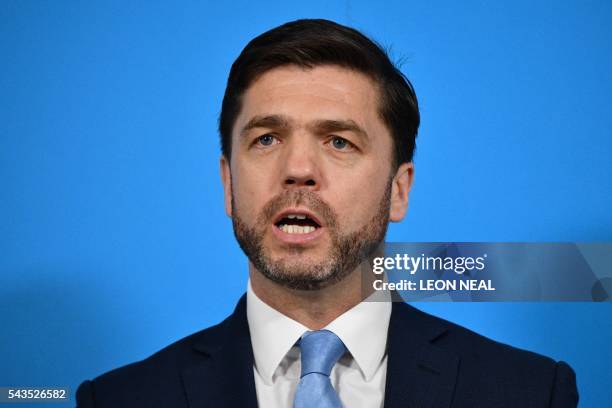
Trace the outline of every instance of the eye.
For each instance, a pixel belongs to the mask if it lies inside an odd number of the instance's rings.
[[[337,150],[350,150],[354,148],[354,147],[351,142],[343,138],[338,136],[334,136],[331,140],[330,142],[333,148]]]
[[[270,146],[274,144],[276,140],[276,137],[271,134],[264,134],[266,135],[259,136],[256,141],[259,145],[264,146]]]

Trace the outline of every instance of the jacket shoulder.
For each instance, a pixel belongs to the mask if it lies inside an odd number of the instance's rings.
[[[578,397],[574,370],[564,361],[558,362],[551,358],[535,352],[514,347],[489,338],[464,327],[427,313],[408,305],[402,305],[403,314],[412,314],[411,321],[419,327],[429,327],[430,343],[435,347],[441,349],[448,355],[458,356],[460,362],[456,388],[457,395],[486,395],[494,390],[504,393],[512,394],[503,397],[508,400],[524,395],[530,401],[528,406],[572,407],[577,405]]]
[[[467,328],[439,317],[427,313],[409,305],[402,305],[404,312],[409,312],[414,314],[413,320],[418,321],[418,326],[437,328],[431,333],[435,333],[431,340],[433,344],[457,355],[464,359],[484,362],[491,361],[503,361],[511,365],[549,366],[556,363],[553,359],[537,353],[519,348],[497,341],[475,332]]]
[[[95,407],[149,406],[173,406],[177,407],[186,406],[186,402],[183,396],[181,377],[181,371],[197,358],[206,358],[206,352],[199,350],[213,349],[219,345],[221,335],[224,331],[229,318],[220,323],[185,337],[167,346],[144,359],[109,371],[89,381],[84,381],[79,387],[76,395],[77,407],[93,407],[95,402]],[[126,401],[131,402],[127,406]]]

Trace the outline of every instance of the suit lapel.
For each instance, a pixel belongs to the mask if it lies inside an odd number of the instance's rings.
[[[183,370],[183,379],[189,407],[193,408],[214,407],[237,407],[244,408],[257,407],[256,391],[254,381],[252,348],[246,313],[246,297],[242,296],[233,314],[207,335],[195,339],[193,347],[197,355]]]
[[[447,330],[443,321],[428,316],[405,303],[394,302],[388,332],[388,358],[384,408],[448,408],[451,403],[459,362],[459,357],[435,346],[435,340],[443,335]],[[196,356],[189,361],[182,371],[184,386],[190,408],[219,407],[257,408],[257,402],[253,371],[253,355],[246,313],[246,297],[242,296],[233,314],[210,332],[194,339],[193,346]]]
[[[394,302],[389,326],[387,372],[384,408],[446,408],[450,406],[454,389],[459,361],[459,357],[441,349],[434,344],[435,340],[444,334],[447,329],[442,321],[428,316],[405,303]]]

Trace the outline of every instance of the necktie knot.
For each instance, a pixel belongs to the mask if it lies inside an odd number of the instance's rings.
[[[299,345],[301,352],[301,378],[297,388],[294,403],[294,408],[341,408],[342,404],[331,383],[330,374],[333,367],[346,350],[345,346],[338,336],[329,330],[307,331],[300,340]]]
[[[340,358],[346,351],[346,347],[338,336],[329,330],[307,331],[302,337],[299,343],[301,351],[301,377],[313,373],[318,373],[329,376],[333,367]]]

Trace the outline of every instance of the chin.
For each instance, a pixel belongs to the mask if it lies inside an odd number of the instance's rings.
[[[263,268],[258,268],[264,277],[275,283],[288,288],[298,290],[319,290],[331,286],[345,278],[346,274],[333,269],[329,263],[317,262],[284,262],[281,260]]]

